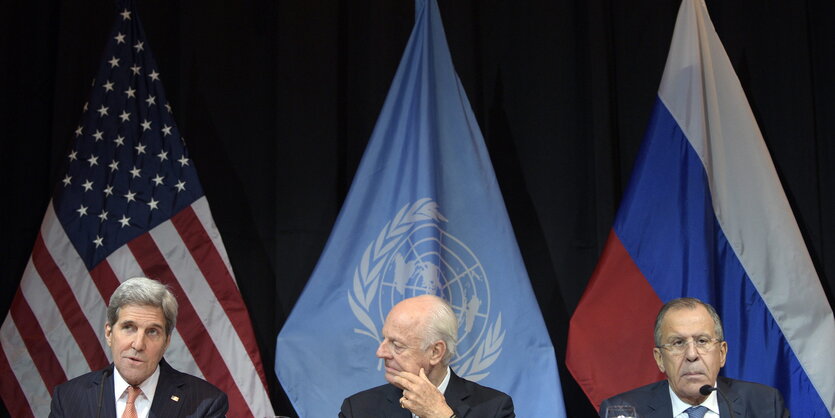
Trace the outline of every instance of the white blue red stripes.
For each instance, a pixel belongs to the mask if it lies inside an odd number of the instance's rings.
[[[835,343],[835,320],[744,92],[708,16],[703,0],[684,0],[681,7],[655,109],[607,247],[618,248],[621,244],[625,252],[611,251],[632,260],[658,300],[664,301],[683,296],[696,297],[715,305],[723,319],[729,350],[723,375],[766,384],[779,388],[794,416],[811,417],[835,416],[835,357],[830,352]],[[573,318],[569,342],[569,367],[595,404],[604,396],[632,389],[594,380],[601,371],[571,360],[572,356],[581,358],[582,349],[600,342],[582,331],[600,320],[590,303],[600,300],[601,288],[622,278],[602,261]],[[651,327],[645,311],[639,314],[615,319],[618,325],[630,327]],[[629,295],[638,300],[653,298]]]
[[[821,416],[835,415],[835,356],[821,355],[835,344],[835,320],[757,124],[738,79],[710,20],[703,1],[689,1],[682,5],[671,52],[658,95],[682,130],[704,167],[716,221],[717,239],[727,239],[716,251],[728,261],[726,278],[738,278],[743,271],[747,280],[739,279],[744,288],[739,289],[745,299],[738,301],[729,294],[723,296],[729,303],[740,303],[741,315],[747,321],[739,327],[747,345],[740,347],[749,362],[756,361],[759,345],[770,356],[761,358],[765,363],[779,363],[771,373],[761,365],[748,367],[753,376],[771,375],[775,386],[782,387],[795,416],[810,416],[819,401],[828,412],[818,412]],[[757,340],[757,332],[761,327],[768,338]],[[691,73],[693,68],[701,69],[699,73]],[[695,90],[703,94],[687,94]],[[726,293],[732,289],[726,284]]]
[[[729,347],[728,359],[722,374],[727,376],[771,385],[780,389],[793,413],[798,416],[820,416],[824,408],[821,398],[815,391],[808,392],[810,382],[772,315],[727,240],[714,213],[704,166],[664,105],[659,101],[636,168],[636,176],[644,180],[634,183],[625,196],[614,229],[629,254],[661,300],[668,300],[685,295],[701,299],[714,305],[722,318]],[[745,198],[750,198],[749,193],[740,193]]]

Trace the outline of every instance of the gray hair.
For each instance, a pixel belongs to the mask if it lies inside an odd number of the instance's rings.
[[[166,336],[170,336],[176,324],[178,309],[178,302],[167,286],[155,280],[143,277],[135,277],[124,281],[116,290],[111,297],[107,310],[107,323],[113,327],[118,321],[120,311],[123,306],[130,305],[160,307],[165,318],[165,328]]]
[[[695,309],[699,306],[703,306],[708,312],[714,322],[714,329],[715,337],[724,342],[724,336],[722,323],[720,318],[713,306],[696,298],[688,297],[684,297],[671,300],[664,305],[659,312],[656,319],[654,329],[654,342],[657,347],[661,345],[661,324],[667,312],[671,310],[688,309]]]
[[[442,365],[446,366],[450,363],[456,352],[458,324],[458,320],[450,304],[442,298],[432,295],[436,302],[430,311],[426,319],[424,338],[424,349],[428,348],[430,345],[439,340],[443,341],[446,346],[446,351],[442,360]]]

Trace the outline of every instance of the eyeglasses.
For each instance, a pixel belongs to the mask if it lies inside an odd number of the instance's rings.
[[[656,347],[660,349],[662,348],[668,350],[669,353],[673,355],[679,355],[684,354],[687,350],[689,345],[692,343],[697,351],[701,354],[706,354],[712,351],[716,344],[723,341],[722,339],[704,337],[700,337],[693,340],[676,340],[670,343],[663,344]]]

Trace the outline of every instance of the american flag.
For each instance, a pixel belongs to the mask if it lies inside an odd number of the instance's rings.
[[[110,364],[110,352],[103,338],[106,304],[120,282],[134,276],[148,276],[170,285],[181,305],[177,325],[165,357],[177,369],[204,378],[222,389],[229,396],[230,416],[270,416],[274,414],[266,388],[266,378],[249,317],[195,170],[164,94],[160,72],[152,56],[132,0],[119,3],[119,11],[89,97],[66,158],[66,168],[53,194],[19,287],[0,330],[0,395],[12,416],[47,416],[54,387],[69,379]]]

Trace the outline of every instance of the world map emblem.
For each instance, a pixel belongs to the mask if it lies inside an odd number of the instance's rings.
[[[500,357],[504,335],[501,312],[492,312],[488,275],[476,254],[463,242],[446,231],[443,227],[448,221],[441,213],[437,203],[428,197],[402,207],[367,246],[354,272],[352,289],[348,293],[348,302],[353,313],[362,326],[354,329],[356,333],[373,338],[378,344],[382,341],[381,330],[386,316],[393,306],[404,299],[424,294],[433,294],[448,300],[458,319],[458,347],[450,365],[458,375],[469,380],[478,381],[489,375],[489,367]]]

